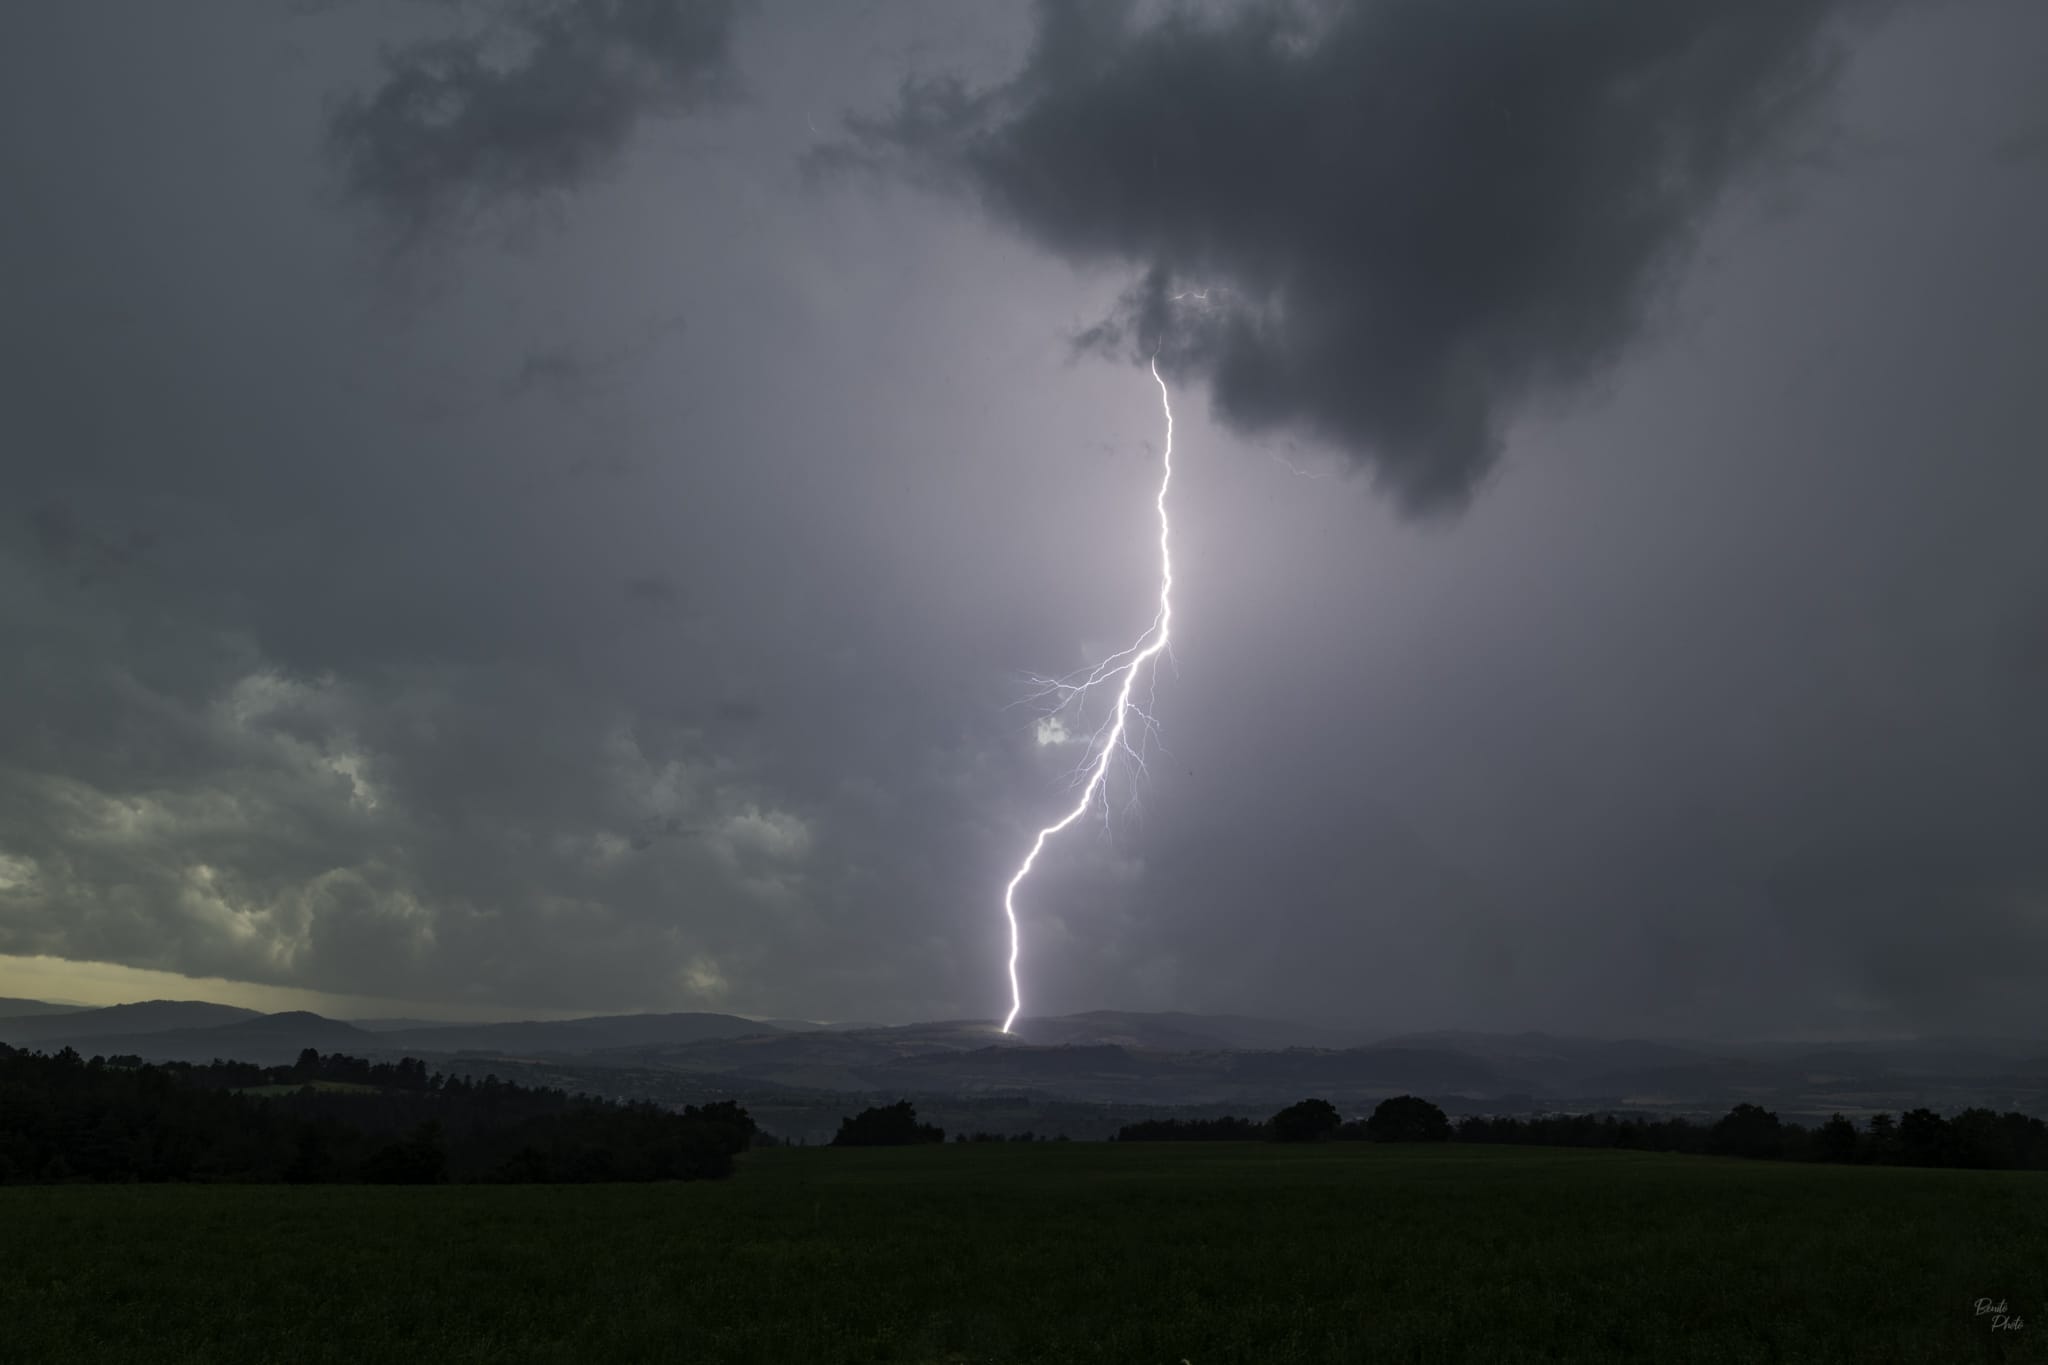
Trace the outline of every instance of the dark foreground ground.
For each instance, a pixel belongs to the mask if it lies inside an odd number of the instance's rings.
[[[2048,1179],[2041,1175],[1826,1167],[1588,1151],[1332,1146],[1043,1144],[756,1152],[729,1183],[592,1187],[73,1187],[0,1189],[0,1358],[8,1361],[371,1362],[1044,1362],[1607,1361],[1611,1362],[2048,1360]],[[2004,1300],[2024,1328],[1994,1332],[1977,1299]]]

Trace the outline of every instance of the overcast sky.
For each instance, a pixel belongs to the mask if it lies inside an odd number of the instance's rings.
[[[1173,661],[1157,677],[1147,769],[1113,768],[1106,807],[1053,841],[1019,898],[1025,1010],[1215,1009],[1353,1024],[1650,1034],[2048,1033],[2048,264],[2048,11],[2033,0],[1473,0],[1205,4],[520,0],[11,5],[0,22],[0,461],[0,992],[94,1001],[166,994],[414,1015],[705,1009],[832,1019],[998,1018],[1008,1005],[1001,889],[1037,829],[1065,811],[1086,744],[1040,724],[1030,679],[1079,669],[1143,635],[1160,587],[1152,507],[1165,424],[1145,360],[1156,352],[1176,404]]]

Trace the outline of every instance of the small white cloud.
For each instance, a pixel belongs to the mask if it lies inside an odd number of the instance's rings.
[[[37,868],[34,861],[24,857],[0,853],[0,893],[26,889],[35,881]]]
[[[729,984],[715,959],[704,954],[694,956],[681,972],[682,983],[699,999],[706,1002],[715,1002],[723,999],[729,990]]]
[[[365,759],[358,753],[342,752],[328,754],[322,762],[327,769],[347,779],[350,785],[351,803],[365,810],[375,810],[379,802],[376,789],[367,777]]]
[[[635,850],[630,839],[610,830],[597,830],[592,832],[566,832],[553,837],[550,846],[555,856],[567,860],[579,861],[591,869],[601,872],[609,871],[627,861]]]
[[[787,813],[750,806],[723,822],[720,831],[726,843],[737,852],[751,853],[780,862],[800,862],[810,850],[811,832],[801,819]]]

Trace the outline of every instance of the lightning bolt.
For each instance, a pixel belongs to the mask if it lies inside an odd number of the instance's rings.
[[[1128,740],[1129,721],[1134,712],[1149,728],[1150,718],[1132,702],[1138,675],[1169,647],[1173,575],[1169,544],[1170,526],[1166,503],[1172,476],[1173,418],[1168,390],[1153,358],[1150,372],[1159,389],[1166,427],[1161,479],[1155,501],[1159,522],[1161,581],[1158,610],[1151,626],[1132,646],[1115,654],[1076,678],[1045,682],[1046,693],[1057,693],[1062,706],[1095,688],[1116,680],[1118,693],[1110,718],[1093,738],[1096,748],[1077,802],[1060,820],[1039,830],[1028,852],[1004,889],[1003,904],[1010,935],[1008,970],[1013,1002],[1001,1030],[1008,1034],[1021,1008],[1021,991],[1017,970],[1020,940],[1015,894],[1029,875],[1050,839],[1081,819],[1105,784],[1109,766],[1117,751],[1128,753],[1143,766]]]

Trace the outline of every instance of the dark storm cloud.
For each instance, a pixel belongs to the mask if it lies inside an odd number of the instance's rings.
[[[28,526],[40,551],[49,562],[66,566],[74,572],[79,584],[88,584],[129,567],[153,547],[156,537],[146,529],[132,528],[111,538],[81,524],[74,509],[64,502],[52,501],[37,506],[27,515]]]
[[[507,396],[519,397],[547,392],[563,403],[576,404],[588,397],[597,377],[593,365],[572,348],[565,345],[556,345],[529,352],[505,384]]]
[[[651,574],[627,579],[623,588],[626,598],[630,601],[652,607],[666,607],[678,604],[681,600],[681,591],[671,579],[663,575]]]
[[[1995,145],[1994,154],[1998,160],[2009,165],[2021,166],[2048,160],[2048,120],[2044,120],[2040,125],[2019,131],[2000,139]]]
[[[384,78],[370,93],[347,96],[333,111],[328,136],[349,192],[374,206],[407,238],[500,203],[526,201],[576,187],[608,168],[643,119],[689,111],[712,96],[726,69],[734,0],[527,0],[491,6],[494,22],[470,35],[414,43],[386,54]]]
[[[679,315],[653,321],[603,350],[592,352],[563,341],[528,351],[503,385],[506,397],[518,398],[544,394],[570,407],[587,406],[613,389],[628,367],[653,359],[665,345],[675,342],[685,333],[686,321]]]
[[[1042,0],[1034,52],[1013,83],[978,93],[955,81],[911,82],[892,116],[852,121],[854,144],[820,152],[818,165],[907,152],[916,171],[977,193],[995,215],[1072,260],[1126,262],[1146,271],[1113,318],[1083,336],[1082,344],[1165,357],[1211,376],[1216,412],[1240,431],[1302,433],[1346,451],[1413,511],[1460,505],[1498,457],[1505,420],[1524,399],[1584,382],[1639,333],[1673,264],[1735,174],[1772,150],[1831,80],[1833,0],[1557,0],[1364,0],[1316,5],[1260,0],[1213,18],[1180,9],[1148,27],[1134,22],[1132,4]]]

